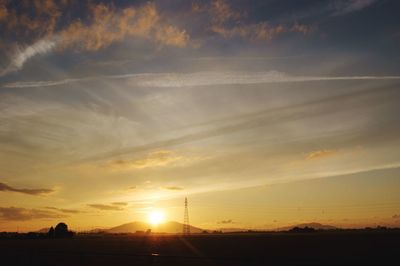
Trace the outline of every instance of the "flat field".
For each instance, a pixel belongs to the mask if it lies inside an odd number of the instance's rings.
[[[0,240],[0,252],[1,258],[0,265],[166,265],[398,265],[400,254],[400,231],[380,232],[363,232],[329,232],[307,233],[273,233],[251,234],[216,234],[194,235],[184,237],[176,235],[150,235],[146,236],[130,235],[79,235],[71,239],[6,239]]]

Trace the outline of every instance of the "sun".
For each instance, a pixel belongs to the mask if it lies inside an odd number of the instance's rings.
[[[165,216],[164,212],[163,212],[159,210],[153,210],[155,211],[151,211],[148,215],[148,219],[151,224],[156,225],[163,223],[165,220]]]

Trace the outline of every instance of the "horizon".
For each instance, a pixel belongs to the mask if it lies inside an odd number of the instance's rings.
[[[187,196],[190,225],[211,230],[222,228],[271,229],[306,223],[317,223],[343,228],[400,227],[400,72],[400,16],[400,0],[314,0],[310,1],[174,0],[129,1],[125,0],[46,0],[18,1],[0,0],[0,231],[34,231],[63,221],[72,229],[108,228],[133,221],[150,221],[155,224],[171,221],[184,221],[184,200]]]
[[[215,228],[201,228],[191,224],[189,225],[192,229],[201,230],[201,232],[190,232],[190,234],[204,234],[204,232],[211,233],[226,233],[249,232],[285,232],[294,228],[310,228],[321,231],[338,230],[369,230],[396,229],[400,229],[398,226],[384,226],[377,224],[372,226],[360,227],[355,226],[341,227],[333,226],[329,224],[323,224],[315,222],[305,222],[307,223],[292,224],[280,227],[272,228],[248,228],[231,226]],[[128,233],[132,234],[136,233],[145,232],[144,229],[150,229],[151,233],[178,234],[183,234],[180,229],[175,232],[171,232],[171,230],[165,227],[172,223],[176,224],[183,228],[183,223],[172,220],[165,221],[158,224],[154,224],[148,221],[142,221],[138,220],[136,221],[132,221],[108,227],[95,227],[83,229],[81,228],[72,228],[68,226],[68,230],[69,230],[75,233],[96,234],[100,233],[113,234],[121,234]],[[24,231],[0,231],[0,233],[41,233],[45,234],[49,233],[42,230],[48,230],[56,225],[50,225],[47,227],[43,227],[36,230]],[[117,232],[111,231],[123,226],[133,225],[136,224],[143,224],[149,227],[144,228],[122,229]],[[63,221],[59,221],[58,223],[63,223]]]

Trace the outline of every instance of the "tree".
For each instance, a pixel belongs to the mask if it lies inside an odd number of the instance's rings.
[[[54,238],[55,236],[55,231],[52,225],[48,232],[48,237],[50,238]]]
[[[65,238],[72,237],[74,232],[68,231],[68,226],[64,223],[62,222],[56,225],[54,232],[55,232],[55,237],[58,238]]]

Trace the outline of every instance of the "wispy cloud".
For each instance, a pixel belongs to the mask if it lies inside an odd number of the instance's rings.
[[[8,66],[4,69],[0,71],[0,77],[17,71],[21,69],[28,60],[37,55],[42,55],[47,53],[54,49],[56,45],[56,41],[45,39],[43,39],[36,42],[31,45],[24,48],[20,48],[11,56],[11,60]]]
[[[102,204],[88,204],[89,207],[94,208],[99,210],[103,210],[107,211],[111,210],[112,211],[118,211],[125,210],[122,207],[111,204],[112,205]]]
[[[92,161],[108,159],[133,153],[150,152],[153,150],[163,150],[174,146],[224,135],[245,130],[254,129],[265,126],[266,124],[271,125],[278,123],[283,123],[286,121],[294,121],[315,115],[315,108],[334,105],[339,101],[348,101],[353,98],[359,96],[366,96],[371,97],[383,92],[376,89],[371,89],[367,90],[355,91],[322,99],[318,99],[314,101],[305,102],[289,106],[275,108],[271,108],[258,112],[250,113],[237,117],[237,116],[221,120],[211,121],[204,129],[193,133],[185,134],[171,138],[136,146],[123,148],[102,154],[98,154],[94,156],[88,157],[82,161]],[[393,88],[388,90],[388,92],[393,91]],[[123,165],[127,161],[121,161]]]
[[[205,72],[183,73],[153,73],[133,74],[83,77],[84,78],[75,78],[60,80],[47,81],[15,82],[2,85],[3,88],[14,88],[45,87],[58,86],[73,83],[96,80],[119,79],[127,79],[133,85],[148,87],[187,87],[221,85],[248,84],[273,83],[307,82],[316,81],[329,81],[352,80],[385,80],[400,79],[400,76],[295,76],[276,71],[258,72],[248,72],[234,71],[232,72]]]
[[[59,33],[60,41],[60,47],[65,48],[73,47],[81,50],[94,51],[108,47],[113,43],[122,41],[127,37],[134,37],[151,40],[162,45],[167,45],[181,47],[185,47],[188,43],[190,38],[186,31],[166,22],[157,9],[154,3],[148,3],[139,7],[128,7],[121,10],[117,10],[110,6],[102,4],[89,4],[90,18],[89,23],[85,24],[78,20],[72,23],[66,28]]]
[[[82,211],[74,209],[66,209],[62,208],[50,207],[45,207],[46,209],[58,211],[64,213],[71,214],[75,214],[82,213]]]
[[[180,190],[184,190],[184,188],[183,187],[175,186],[164,186],[163,189],[170,190],[174,190],[179,191]]]
[[[337,151],[335,150],[316,150],[318,151],[313,151],[306,154],[305,159],[308,160],[313,160],[322,158],[327,157],[333,156],[337,154]]]
[[[99,3],[95,4],[90,1],[82,6],[88,9],[82,14],[89,14],[84,19],[71,14],[72,20],[63,18],[69,23],[58,23],[62,15],[67,16],[59,10],[65,8],[65,4],[49,0],[34,4],[35,8],[29,9],[29,15],[24,8],[16,12],[13,6],[0,3],[0,21],[6,22],[4,26],[5,33],[14,37],[16,31],[18,36],[26,37],[8,46],[12,47],[16,44],[34,42],[30,45],[19,49],[11,56],[10,62],[6,68],[0,71],[0,77],[11,73],[20,70],[28,60],[37,55],[46,54],[54,49],[61,51],[67,49],[78,51],[95,51],[106,48],[114,43],[121,42],[129,37],[144,39],[156,44],[160,47],[166,46],[185,47],[189,44],[190,37],[186,31],[170,23],[159,11],[153,1],[141,6],[133,6],[122,8],[117,8],[113,5]],[[5,38],[4,41],[14,40],[16,38]]]
[[[332,15],[343,15],[354,12],[359,11],[370,6],[376,2],[378,1],[376,0],[341,0],[343,1],[338,1],[334,2],[333,6],[335,11]]]
[[[131,81],[136,81],[138,85],[152,87],[176,87],[199,86],[246,84],[273,83],[299,82],[316,81],[343,80],[359,80],[382,79],[400,79],[400,76],[339,76],[335,77],[323,76],[292,76],[282,72],[274,71],[269,71],[267,72],[211,72],[181,73],[159,74],[149,75],[148,78],[143,77],[134,79]]]
[[[51,219],[62,218],[67,217],[67,216],[57,213],[50,211],[35,209],[31,209],[12,207],[0,207],[0,219],[4,220],[17,221],[22,221],[38,219]]]
[[[141,169],[155,167],[160,167],[174,164],[174,165],[178,164],[182,164],[188,162],[192,158],[188,158],[178,155],[174,152],[169,150],[158,150],[160,151],[155,151],[148,154],[144,158],[131,160],[117,160],[110,162],[111,167],[118,170],[123,169]]]
[[[121,206],[127,206],[128,204],[128,202],[113,202],[112,205]]]
[[[212,32],[220,35],[225,38],[229,39],[238,37],[244,39],[252,41],[267,41],[272,39],[281,34],[291,32],[299,32],[304,34],[308,34],[314,30],[314,27],[297,23],[293,24],[293,26],[286,25],[284,24],[272,25],[267,21],[264,20],[256,22],[247,22],[246,19],[249,13],[245,10],[234,7],[228,1],[222,0],[214,0],[207,3],[196,3],[192,5],[192,11],[195,13],[204,13],[208,14],[210,23],[208,27]]]
[[[37,189],[33,189],[19,188],[15,188],[4,183],[0,183],[0,191],[4,191],[17,192],[30,195],[45,195],[54,192],[54,190],[52,189],[43,189],[45,188]]]

